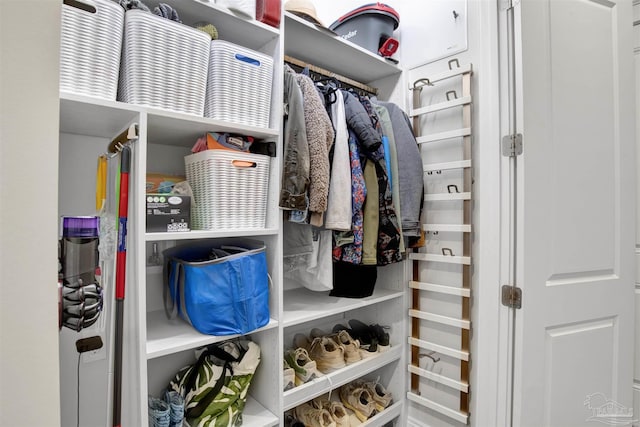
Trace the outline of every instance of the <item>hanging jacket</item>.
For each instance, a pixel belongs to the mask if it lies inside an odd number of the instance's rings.
[[[325,228],[340,231],[348,231],[351,229],[352,213],[352,208],[351,171],[349,153],[349,139],[345,115],[344,102],[342,93],[336,89],[335,94],[336,99],[331,106],[331,117],[335,130],[335,140],[333,148],[333,158],[331,168],[331,177],[329,191],[328,206],[325,218]]]
[[[396,104],[384,102],[377,102],[378,105],[385,107],[388,111],[392,125],[397,154],[398,172],[398,177],[400,192],[400,198],[399,203],[402,216],[401,221],[404,236],[420,236],[420,218],[422,206],[422,199],[424,194],[423,167],[421,154],[408,118],[404,112]]]
[[[353,216],[352,221],[352,229],[346,237],[344,232],[334,232],[334,239],[336,243],[333,249],[333,258],[337,261],[342,261],[352,264],[361,264],[362,258],[363,230],[363,208],[367,194],[362,167],[360,161],[360,156],[357,136],[350,128],[348,131],[349,137],[348,141],[351,166],[352,192],[351,196],[352,200]],[[352,239],[350,243],[341,243]]]
[[[402,257],[400,250],[400,231],[393,203],[391,190],[388,179],[384,149],[382,143],[374,153],[366,153],[370,158],[374,159],[376,175],[378,181],[379,199],[378,205],[379,213],[377,251],[378,265],[382,266],[401,261]],[[360,97],[360,101],[370,120],[371,125],[379,135],[382,135],[382,128],[378,117],[374,110],[373,106],[367,97]]]
[[[378,151],[382,143],[381,135],[372,125],[371,121],[367,112],[356,96],[346,91],[342,90],[345,107],[345,114],[348,127],[354,132],[362,149],[360,153],[375,161],[381,159],[382,153]]]
[[[289,67],[285,65],[284,82],[284,146],[283,165],[279,203],[280,207],[287,210],[307,210],[307,193],[309,182],[309,150],[306,133],[302,92],[296,80],[294,71]]]
[[[324,213],[327,209],[330,178],[329,151],[333,143],[334,135],[333,127],[324,107],[324,104],[317,91],[314,83],[309,76],[301,74],[295,74],[303,96],[304,116],[309,152],[310,169],[309,200],[310,224],[317,226],[322,226]]]
[[[397,155],[397,150],[391,122],[388,111],[385,107],[374,103],[374,108],[379,117],[383,132],[383,136],[386,136],[388,140],[389,152],[389,161],[391,169],[391,175],[394,179],[391,179],[392,200],[393,200],[401,238],[400,241],[400,252],[405,254],[406,250],[403,235],[402,216],[400,198],[400,190],[398,177],[399,171]],[[385,151],[385,159],[387,154]]]

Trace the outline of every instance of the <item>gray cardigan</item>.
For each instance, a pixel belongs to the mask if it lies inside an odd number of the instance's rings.
[[[375,102],[387,109],[392,123],[394,138],[397,150],[398,176],[400,191],[400,208],[402,229],[405,236],[420,236],[420,217],[424,190],[422,157],[409,120],[405,113],[396,104],[385,102]]]

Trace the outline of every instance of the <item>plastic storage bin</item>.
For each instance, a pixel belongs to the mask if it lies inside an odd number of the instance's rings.
[[[393,31],[399,26],[399,15],[394,9],[387,5],[380,3],[373,3],[365,5],[350,12],[342,16],[338,20],[331,24],[329,28],[345,39],[350,41],[372,52],[377,54],[380,47],[387,39],[392,38]]]
[[[118,99],[125,102],[201,116],[203,115],[209,53],[210,36],[203,32],[141,10],[130,10],[125,13],[124,39]]]
[[[273,59],[266,55],[223,40],[212,40],[210,48],[209,65],[204,116],[210,118],[238,123],[245,125],[269,128],[270,108],[273,73]]]
[[[67,4],[62,4],[60,62],[60,91],[68,92],[115,101],[117,92],[124,17],[124,9],[112,1],[108,0],[76,0]]]
[[[223,150],[205,150],[185,157],[186,177],[193,191],[194,198],[191,213],[192,229],[205,230],[244,229],[256,229],[265,228],[270,158],[268,156]]]
[[[255,19],[259,21],[279,29],[280,24],[281,14],[281,0],[256,0],[256,17]]]

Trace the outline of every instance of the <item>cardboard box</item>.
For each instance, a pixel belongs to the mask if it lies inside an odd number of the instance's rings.
[[[184,232],[189,231],[191,198],[188,196],[168,194],[146,194],[146,228],[147,232]]]

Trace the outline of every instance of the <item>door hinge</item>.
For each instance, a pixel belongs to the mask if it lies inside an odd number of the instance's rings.
[[[520,309],[522,305],[522,289],[515,286],[507,285],[502,285],[502,304],[510,308]]]
[[[502,152],[503,156],[510,157],[515,157],[521,155],[523,152],[523,139],[522,134],[513,134],[511,135],[507,135],[502,138]]]

